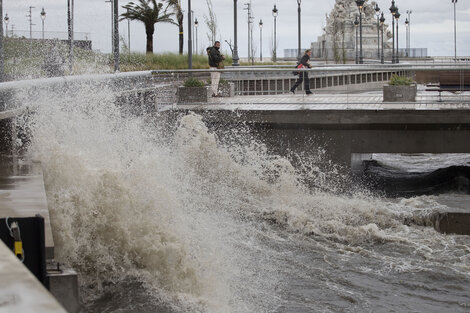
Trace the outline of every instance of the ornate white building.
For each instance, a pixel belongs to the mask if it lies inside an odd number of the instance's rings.
[[[359,21],[359,10],[354,0],[336,0],[335,6],[330,14],[326,16],[326,25],[321,36],[318,37],[317,42],[313,42],[311,46],[313,57],[328,60],[332,60],[338,63],[346,63],[347,60],[354,61],[356,57],[356,52],[355,48],[356,42],[356,27],[353,25],[357,15]],[[381,32],[379,26],[379,37],[377,32],[378,26],[375,8],[376,1],[365,1],[362,16],[362,27],[363,59],[379,59],[378,53],[381,40]],[[388,24],[391,20],[391,15],[388,8],[382,8],[387,23],[384,26],[384,51],[385,59],[390,59],[392,52],[392,41],[388,42],[392,37],[391,30],[388,29]],[[357,46],[359,50],[359,25],[357,28]]]

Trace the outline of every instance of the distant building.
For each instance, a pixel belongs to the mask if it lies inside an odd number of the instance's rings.
[[[298,56],[298,50],[297,48],[295,49],[284,49],[284,58],[297,58]],[[302,56],[304,53],[308,48],[302,48],[301,51]]]

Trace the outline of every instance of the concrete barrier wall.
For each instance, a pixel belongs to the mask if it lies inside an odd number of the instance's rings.
[[[23,265],[5,245],[1,240],[0,243],[0,312],[24,312],[47,313],[67,313],[65,310],[57,301],[43,286]]]

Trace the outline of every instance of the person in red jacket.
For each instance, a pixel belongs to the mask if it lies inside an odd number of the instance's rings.
[[[295,93],[295,89],[304,81],[304,88],[306,92],[306,94],[312,94],[311,90],[310,89],[310,83],[307,71],[301,71],[303,72],[299,72],[299,77],[295,84],[294,85],[290,90],[293,94]],[[297,64],[297,68],[301,69],[310,68],[311,68],[311,66],[309,62],[311,55],[311,50],[309,49],[305,51],[305,52],[299,63]]]

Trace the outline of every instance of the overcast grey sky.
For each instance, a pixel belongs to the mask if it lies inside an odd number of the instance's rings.
[[[404,17],[406,10],[412,10],[411,19],[411,48],[428,48],[428,55],[453,55],[453,5],[451,0],[397,0],[396,3],[401,13],[400,46],[405,48],[405,36]],[[263,56],[270,56],[270,46],[272,42],[273,22],[271,11],[275,2],[279,11],[277,22],[278,44],[278,55],[283,56],[283,49],[297,47],[297,0],[251,0],[255,19],[254,44],[259,56],[259,30],[258,23],[261,18],[264,24],[263,33]],[[4,12],[10,16],[9,30],[13,24],[16,30],[29,30],[29,22],[26,16],[29,6],[33,6],[33,30],[41,31],[40,11],[43,6],[47,14],[45,22],[45,31],[67,31],[66,0],[3,0]],[[75,0],[75,31],[90,33],[94,48],[108,53],[111,48],[111,15],[110,4],[102,0]],[[325,21],[325,15],[332,10],[336,0],[302,0],[302,48],[307,47],[321,34]],[[466,1],[458,1],[457,6],[457,55],[470,56],[470,4]],[[219,34],[218,39],[233,41],[233,0],[212,0],[215,13],[217,17]],[[154,52],[178,52],[178,30],[176,26],[168,24],[157,24],[154,39]],[[206,0],[191,0],[192,8],[199,22],[198,43],[200,51],[210,44],[207,38],[207,29],[204,24],[204,15],[208,14]],[[243,4],[250,0],[239,0],[238,5],[238,14],[239,52],[241,56],[247,56],[247,14]],[[145,51],[145,32],[142,22],[131,21],[131,51]],[[390,20],[389,8],[392,1],[377,0],[379,6],[385,10],[387,21]],[[120,33],[127,41],[127,22],[120,23]],[[187,16],[185,16],[185,51],[187,47]],[[182,0],[183,10],[187,10],[188,0]],[[128,3],[128,0],[119,0],[120,7]],[[228,45],[224,44],[222,50],[229,51]]]

